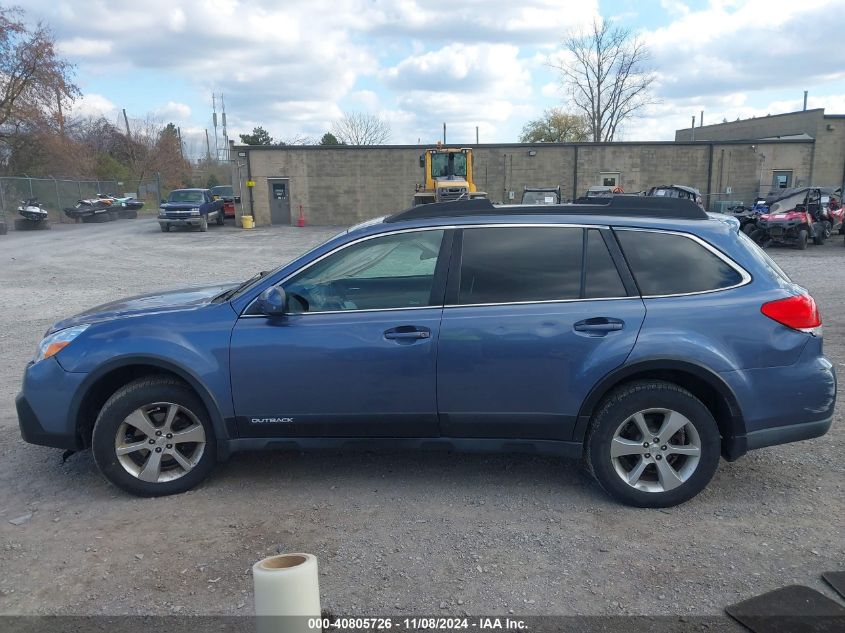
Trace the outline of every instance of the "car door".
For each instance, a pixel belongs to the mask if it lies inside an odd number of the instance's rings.
[[[233,329],[230,354],[233,397],[240,433],[245,436],[352,437],[424,437],[437,435],[436,384],[436,352],[451,239],[449,231],[417,229],[378,235],[352,242],[311,263],[281,283],[288,299],[289,313],[282,317],[267,317],[248,307]]]
[[[612,254],[622,257],[610,231],[558,225],[533,226],[490,226],[467,228],[457,232],[438,346],[437,390],[442,435],[453,437],[548,439],[569,440],[572,436],[580,406],[594,383],[623,362],[633,347],[646,311],[626,268],[620,276]]]

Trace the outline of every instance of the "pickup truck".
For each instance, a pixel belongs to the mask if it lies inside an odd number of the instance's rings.
[[[193,188],[172,190],[167,199],[163,200],[159,208],[158,221],[162,232],[168,232],[172,226],[185,226],[198,227],[200,231],[207,231],[209,222],[213,220],[219,225],[224,225],[224,203],[222,199],[214,199],[210,191],[206,189]]]
[[[240,202],[239,197],[234,196],[233,187],[230,185],[220,185],[211,188],[210,190],[212,197],[222,199],[224,203],[224,217],[229,218],[229,217],[234,218],[236,213],[235,210],[235,204]]]

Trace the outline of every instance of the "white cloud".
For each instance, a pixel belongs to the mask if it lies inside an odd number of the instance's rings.
[[[70,39],[58,41],[56,46],[57,50],[61,55],[70,57],[85,58],[98,57],[110,54],[112,50],[112,44],[110,41],[98,40],[94,40],[78,37]]]
[[[191,115],[191,108],[186,104],[172,101],[168,101],[165,105],[155,109],[152,113],[158,118],[164,120],[170,120],[172,119],[178,121],[187,120]]]
[[[116,120],[119,110],[116,104],[101,94],[89,93],[74,101],[68,114],[73,117],[104,117],[110,120]]]

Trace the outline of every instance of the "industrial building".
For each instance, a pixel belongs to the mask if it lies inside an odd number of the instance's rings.
[[[751,203],[756,196],[766,194],[773,188],[807,185],[839,186],[845,178],[845,115],[828,115],[818,109],[676,131],[676,141],[652,142],[504,144],[466,144],[474,150],[475,182],[495,202],[519,202],[524,187],[561,187],[565,199],[575,198],[594,185],[621,186],[626,192],[641,191],[660,184],[682,184],[699,188],[709,209],[719,210],[738,202]],[[257,225],[296,224],[301,215],[309,225],[347,225],[410,207],[416,185],[423,180],[419,159],[427,145],[357,146],[233,146],[235,189],[243,194],[240,213],[253,214]]]

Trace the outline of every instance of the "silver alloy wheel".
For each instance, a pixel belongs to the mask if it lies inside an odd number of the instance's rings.
[[[157,402],[140,407],[127,416],[118,428],[115,439],[115,452],[119,462],[128,473],[143,481],[154,483],[161,483],[178,479],[192,470],[201,460],[206,444],[206,438],[203,426],[194,414],[182,405],[166,402]]]
[[[686,482],[695,472],[701,458],[701,440],[695,427],[690,420],[677,411],[661,408],[654,408],[640,411],[630,416],[618,426],[611,442],[610,455],[615,471],[628,486],[647,492],[664,492],[674,489]]]

